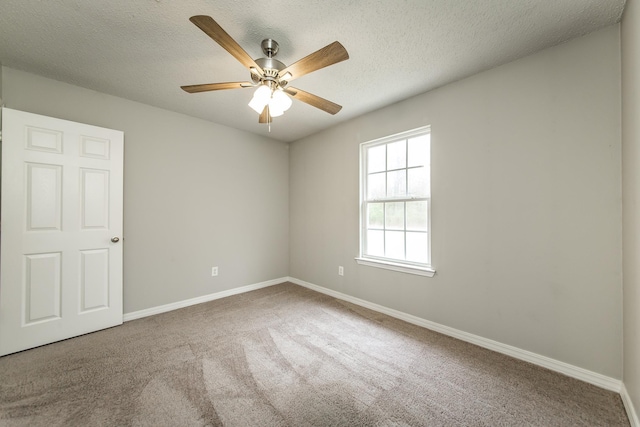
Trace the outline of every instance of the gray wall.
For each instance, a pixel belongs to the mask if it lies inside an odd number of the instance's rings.
[[[242,286],[288,276],[288,148],[286,144],[212,123],[3,67],[2,72],[3,95],[6,107],[125,131],[124,255],[124,309],[127,313]],[[211,268],[218,265],[221,273],[217,278],[211,277]]]
[[[621,177],[619,25],[614,26],[366,115],[292,144],[290,151],[290,276],[327,288],[615,378],[622,379]],[[428,124],[432,126],[433,262],[437,272],[433,279],[357,265],[353,258],[358,255],[358,143]],[[345,266],[345,277],[337,276],[337,265]]]
[[[640,3],[636,0],[627,0],[625,12],[623,17],[621,34],[622,54],[622,130],[623,176],[623,212],[624,296],[624,383],[636,411],[640,411],[640,207],[640,119],[640,36]]]
[[[289,275],[360,298],[616,378],[622,378],[621,181],[619,27],[615,26],[385,108],[292,144],[289,153],[286,144],[189,117],[2,67],[2,92],[8,107],[125,131],[125,313]],[[432,279],[355,265],[358,250],[358,143],[427,124],[432,125],[433,191],[433,261],[438,273]],[[625,382],[638,402],[637,331],[627,328]],[[638,265],[629,261],[624,272],[637,274],[626,279],[626,325],[638,324]],[[631,197],[640,185],[627,177],[639,166],[637,128],[625,125],[626,149],[636,154],[625,172],[625,196]],[[635,205],[625,204],[625,213],[637,218]],[[625,115],[637,116],[632,103],[628,98]],[[212,264],[220,267],[220,277],[209,277]],[[625,80],[625,88],[638,84],[636,75]],[[637,247],[637,240],[626,237],[625,247]],[[337,265],[345,265],[345,277],[337,276]],[[633,220],[624,223],[630,231],[638,228]],[[626,20],[637,23],[637,12]]]

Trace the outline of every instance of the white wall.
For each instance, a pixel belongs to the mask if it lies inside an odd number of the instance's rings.
[[[286,144],[212,123],[3,67],[2,78],[4,101],[11,108],[121,130],[125,132],[124,257],[124,309],[126,313],[287,276],[288,272],[288,148]],[[221,273],[217,278],[211,277],[211,268],[218,265]]]
[[[622,140],[623,166],[623,217],[624,291],[624,384],[638,414],[640,410],[640,119],[640,3],[636,0],[627,0],[621,27],[622,61]]]
[[[622,379],[621,174],[619,25],[614,26],[363,116],[326,131],[293,143],[290,150],[290,276],[435,322],[575,365],[613,378]],[[433,279],[357,265],[353,259],[358,253],[358,143],[428,124],[432,125],[433,263],[438,272]],[[337,265],[345,265],[345,277],[337,276]]]

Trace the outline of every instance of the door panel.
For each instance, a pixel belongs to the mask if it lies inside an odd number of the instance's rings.
[[[25,190],[27,198],[26,214],[27,226],[27,231],[61,230],[62,184],[62,167],[58,165],[50,165],[30,163],[26,163],[26,186]]]
[[[82,229],[109,229],[108,221],[109,213],[109,171],[103,170],[81,169],[81,186],[82,222]]]
[[[56,253],[34,254],[25,255],[25,297],[23,301],[23,312],[25,315],[24,324],[27,325],[39,322],[59,319],[61,315],[61,301],[60,297],[61,287],[61,253]]]
[[[0,355],[7,354],[109,327],[122,324],[122,264],[123,132],[3,108],[2,113],[2,184],[0,274]],[[120,240],[114,243],[110,238],[118,236]]]
[[[108,160],[110,152],[110,141],[106,139],[93,138],[86,136],[82,136],[81,143],[81,156]]]
[[[104,309],[108,309],[109,305],[109,249],[81,250],[81,269],[82,273],[81,280],[81,314],[90,310]]]
[[[26,126],[26,147],[27,149],[58,153],[62,153],[62,132],[50,129],[41,129],[30,126]]]

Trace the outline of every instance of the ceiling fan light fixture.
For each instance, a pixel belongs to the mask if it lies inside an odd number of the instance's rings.
[[[259,114],[261,113],[264,108],[264,106],[267,104],[264,104],[256,100],[255,96],[247,105]]]
[[[284,110],[276,108],[278,107],[276,106],[271,107],[271,102],[269,105],[269,113],[271,117],[278,117],[283,115],[284,114]]]
[[[336,41],[287,66],[275,58],[280,46],[274,39],[264,39],[261,46],[266,58],[253,59],[212,17],[204,15],[191,16],[190,21],[228,52],[250,71],[251,81],[218,83],[180,86],[185,92],[192,93],[253,87],[257,89],[248,105],[259,114],[259,123],[271,123],[271,117],[280,116],[291,107],[292,102],[291,97],[331,114],[336,114],[342,107],[318,96],[292,87],[288,87],[289,81],[345,60],[349,58],[347,51],[340,43]]]
[[[279,98],[275,96],[275,93],[274,93],[268,103],[268,107],[269,113],[271,117],[278,117],[283,115],[286,110],[285,106],[282,102],[278,102]]]
[[[259,114],[261,114],[265,107],[270,101],[271,95],[271,91],[269,87],[265,85],[261,85],[256,91],[248,105],[255,111]]]
[[[282,112],[286,111],[290,108],[292,104],[292,100],[283,91],[279,90],[275,90],[270,101],[269,100],[270,109],[273,109],[279,111],[281,110]]]

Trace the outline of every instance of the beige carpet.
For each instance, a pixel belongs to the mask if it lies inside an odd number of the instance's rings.
[[[115,328],[0,358],[0,425],[5,426],[463,426],[629,426],[619,395],[596,387],[321,294],[288,283],[130,322]]]

